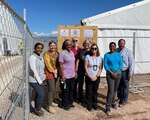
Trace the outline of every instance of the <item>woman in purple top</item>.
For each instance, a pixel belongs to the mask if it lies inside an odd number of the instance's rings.
[[[67,110],[71,108],[69,107],[74,107],[73,102],[73,92],[74,88],[75,76],[76,76],[75,71],[75,58],[73,52],[71,50],[72,45],[71,41],[67,39],[67,40],[64,41],[62,46],[62,50],[63,50],[59,57],[59,61],[60,67],[61,76],[63,84],[62,91],[62,105],[66,111]]]

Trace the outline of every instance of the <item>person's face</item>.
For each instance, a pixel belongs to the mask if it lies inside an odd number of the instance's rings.
[[[66,44],[66,48],[69,52],[70,50],[71,52],[72,44],[69,40]]]
[[[90,43],[89,42],[85,42],[84,45],[84,49],[89,49],[90,47]]]
[[[37,45],[35,49],[35,53],[39,55],[41,54],[43,50],[43,46],[41,45]]]
[[[119,48],[122,49],[125,47],[125,41],[124,40],[120,40],[118,44]]]
[[[98,49],[96,45],[95,45],[91,47],[91,52],[92,50],[93,54],[96,54]]]
[[[57,44],[53,43],[49,45],[49,50],[53,52],[56,51],[56,45]]]
[[[72,44],[73,46],[77,46],[78,42],[78,40],[76,39],[72,39]]]
[[[110,52],[115,52],[116,51],[116,47],[115,44],[112,44],[109,46]]]

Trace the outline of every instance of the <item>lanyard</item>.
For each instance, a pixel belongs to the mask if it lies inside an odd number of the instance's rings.
[[[94,64],[95,62],[93,61],[95,61],[93,57],[92,55],[93,65],[97,65],[97,56],[96,59],[96,64]]]

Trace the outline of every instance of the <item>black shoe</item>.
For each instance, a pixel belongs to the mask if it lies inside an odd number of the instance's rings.
[[[70,106],[63,106],[65,110],[69,110],[70,108]]]
[[[76,106],[72,104],[69,106],[73,108]]]
[[[92,110],[92,106],[87,106],[87,110],[90,111]]]
[[[100,107],[98,105],[94,105],[93,108],[95,110],[96,110]]]
[[[70,108],[70,106],[66,106],[61,103],[57,105],[59,106],[57,107],[59,107],[65,110],[69,110]]]
[[[117,109],[119,107],[115,104],[111,104],[113,105],[111,106],[113,109]]]
[[[44,113],[41,109],[39,110],[35,109],[35,111],[34,111],[37,116],[43,116],[44,114]]]

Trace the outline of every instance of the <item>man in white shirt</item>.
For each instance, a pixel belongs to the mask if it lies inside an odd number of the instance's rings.
[[[118,47],[117,49],[117,53],[118,51],[121,55],[123,60],[123,64],[122,75],[120,83],[118,90],[118,97],[120,101],[119,102],[120,108],[123,104],[124,105],[128,102],[129,86],[129,81],[133,74],[134,70],[134,58],[132,53],[131,50],[130,50],[127,48],[125,46],[126,41],[124,39],[120,39],[118,42],[119,49]]]

